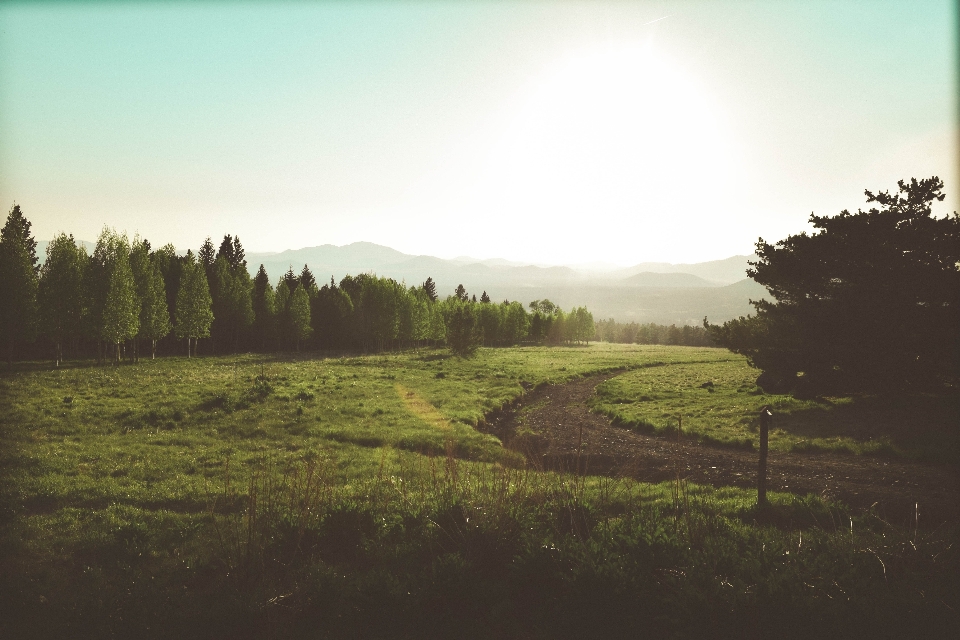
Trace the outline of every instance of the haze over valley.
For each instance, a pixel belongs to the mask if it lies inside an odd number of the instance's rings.
[[[705,315],[713,322],[731,319],[752,312],[749,300],[766,297],[766,289],[746,278],[747,261],[756,256],[733,256],[727,259],[688,264],[644,262],[625,268],[590,269],[575,265],[552,266],[527,264],[499,259],[480,260],[467,257],[445,259],[424,255],[410,255],[370,242],[359,242],[339,247],[330,244],[275,253],[251,253],[247,255],[248,269],[254,276],[261,262],[274,283],[291,267],[297,274],[306,263],[320,284],[332,278],[338,283],[343,276],[369,272],[417,286],[431,276],[441,296],[451,295],[459,283],[479,298],[484,290],[494,300],[517,300],[525,304],[545,297],[565,309],[585,305],[600,319],[613,318],[617,321],[666,324],[699,324]]]

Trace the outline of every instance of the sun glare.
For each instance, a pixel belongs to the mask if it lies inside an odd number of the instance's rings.
[[[503,133],[490,149],[486,176],[480,187],[482,206],[489,208],[493,197],[504,211],[525,214],[529,225],[539,224],[537,213],[549,212],[553,215],[597,216],[620,224],[644,229],[650,237],[689,229],[690,217],[710,217],[730,191],[738,164],[734,141],[708,94],[678,65],[649,46],[624,45],[576,51],[546,69],[518,97]]]

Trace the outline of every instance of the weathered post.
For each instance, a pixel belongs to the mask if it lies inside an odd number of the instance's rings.
[[[760,447],[758,477],[758,505],[762,507],[767,504],[766,493],[766,473],[768,446],[768,435],[770,422],[773,414],[768,404],[760,410]]]

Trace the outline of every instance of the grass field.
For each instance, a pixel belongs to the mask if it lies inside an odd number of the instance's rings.
[[[7,637],[546,637],[634,636],[638,630],[684,637],[755,635],[759,628],[796,635],[861,636],[909,627],[935,638],[957,620],[960,597],[957,530],[907,531],[807,496],[774,495],[772,511],[757,512],[752,492],[669,483],[651,486],[628,481],[533,472],[494,438],[473,429],[487,412],[515,398],[525,387],[603,371],[631,369],[601,385],[596,408],[632,426],[666,429],[682,413],[685,431],[733,445],[752,438],[751,419],[762,404],[773,403],[778,416],[773,447],[814,446],[899,455],[928,455],[929,441],[943,437],[943,425],[921,437],[884,427],[881,447],[865,436],[883,403],[855,397],[814,402],[759,395],[743,359],[717,349],[599,344],[588,348],[485,349],[467,361],[436,350],[340,359],[239,357],[158,360],[114,368],[75,362],[56,371],[38,364],[0,378],[2,485],[0,492],[0,635]],[[917,403],[927,417],[949,415],[950,405]]]
[[[631,428],[661,433],[676,432],[678,417],[682,417],[684,432],[709,442],[751,448],[757,444],[759,426],[758,415],[763,405],[771,405],[775,420],[769,436],[770,448],[783,451],[827,450],[842,453],[873,454],[956,463],[960,463],[960,396],[929,393],[883,397],[874,396],[832,397],[800,400],[788,395],[766,395],[754,384],[758,373],[739,357],[727,353],[711,360],[641,368],[609,380],[600,386],[592,408]]]

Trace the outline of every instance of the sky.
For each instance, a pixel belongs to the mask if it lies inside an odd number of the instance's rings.
[[[940,175],[948,197],[935,214],[958,210],[957,10],[953,2],[754,1],[750,2],[592,1],[365,2],[7,2],[0,4],[0,202],[8,210],[16,201],[41,241],[63,232],[94,241],[105,226],[185,250],[228,233],[239,236],[248,253],[369,240],[411,254],[500,258],[543,264],[697,262],[750,253],[759,236],[770,242],[809,229],[808,217],[867,207],[863,191],[896,190],[896,180]]]

